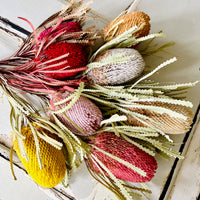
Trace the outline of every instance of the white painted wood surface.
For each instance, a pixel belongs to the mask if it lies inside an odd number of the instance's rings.
[[[193,134],[186,153],[185,156],[185,160],[183,161],[181,166],[178,172],[177,171],[177,176],[175,181],[172,186],[172,189],[169,195],[168,199],[171,200],[180,200],[178,199],[185,200],[197,200],[200,195],[200,117],[194,133],[195,134]]]
[[[154,79],[165,81],[171,81],[184,82],[200,80],[200,71],[199,73],[200,59],[199,55],[200,49],[199,35],[200,27],[200,4],[198,0],[179,0],[175,1],[171,0],[166,1],[156,0],[151,0],[147,1],[143,0],[138,8],[148,13],[151,17],[152,33],[162,30],[168,35],[164,42],[175,41],[176,45],[168,50],[178,57],[178,62],[159,72],[159,75],[155,75]],[[174,180],[171,191],[165,199],[182,200],[194,200],[200,191],[199,181],[200,183],[200,169],[198,159],[200,156],[200,148],[199,137],[200,131],[198,127],[195,132],[190,135],[191,142],[185,160],[179,163],[180,170],[174,176]],[[10,172],[8,161],[0,158],[0,200],[20,200],[27,199],[31,200],[38,199],[42,200],[59,199],[68,199],[59,192],[52,190],[45,190],[51,197],[46,196],[33,182],[23,171],[15,167],[15,171],[18,177],[18,182],[14,181]],[[60,9],[63,3],[53,0],[34,0],[8,0],[3,2],[0,7],[0,15],[4,16],[26,28],[30,30],[27,24],[17,19],[18,15],[24,17],[32,21],[35,27],[48,16]],[[106,200],[114,199],[113,195],[111,194],[100,185],[95,182],[89,175],[83,166],[82,169],[76,173],[76,175],[71,177],[70,186],[71,189],[65,190],[77,199],[86,200],[102,200],[104,195]],[[148,185],[154,193],[147,197],[152,200],[158,200],[163,187],[174,161],[172,158],[169,162],[157,157],[159,167],[156,175]],[[103,1],[94,0],[93,8],[107,17],[111,19],[117,16],[123,10],[127,7],[131,0],[115,1],[117,0],[101,0]],[[9,123],[9,106],[5,98],[3,102],[0,106],[1,115],[0,116],[0,134],[10,134],[11,130]],[[11,54],[17,47],[17,43],[6,36],[0,35],[0,45],[1,49],[0,58],[3,58]],[[188,95],[188,99],[194,103],[193,111],[196,112],[200,97],[200,87],[198,86],[189,91]],[[181,143],[184,136],[173,137],[177,143]],[[159,64],[159,59],[154,59],[151,64]],[[103,23],[99,23],[98,26],[103,26]],[[64,189],[59,188],[60,191]]]

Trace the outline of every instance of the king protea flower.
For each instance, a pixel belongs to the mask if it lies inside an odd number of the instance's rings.
[[[113,133],[108,133],[104,132],[99,134],[91,141],[92,148],[91,154],[101,161],[105,166],[106,168],[110,170],[115,177],[122,180],[133,182],[148,182],[153,178],[157,168],[157,163],[154,157],[148,154],[123,138],[117,136]],[[147,174],[144,176],[142,176],[135,171],[119,161],[116,160],[105,154],[104,152],[106,152],[133,165],[138,168],[144,171]],[[93,169],[98,172],[101,173],[98,166],[92,161],[91,156],[89,156],[89,162]],[[105,172],[106,176],[108,174]]]
[[[48,93],[52,90],[65,89],[69,86],[78,86],[82,80],[82,76],[74,77],[77,73],[85,71],[87,69],[86,64],[87,63],[86,46],[89,45],[97,38],[95,33],[88,28],[86,31],[82,30],[82,25],[85,19],[85,14],[88,10],[88,6],[83,6],[74,2],[68,8],[53,15],[45,21],[36,29],[34,29],[32,24],[28,20],[21,18],[29,23],[33,30],[33,32],[16,52],[16,53],[8,58],[0,61],[0,65],[7,65],[13,67],[1,67],[0,71],[2,79],[12,86],[26,91]]]

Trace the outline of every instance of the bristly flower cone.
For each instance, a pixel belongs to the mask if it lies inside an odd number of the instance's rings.
[[[69,55],[62,59],[59,59],[59,63],[57,60],[49,63],[50,66],[55,65],[57,65],[53,67],[48,67],[48,63],[47,65],[48,69],[47,69],[42,72],[40,70],[40,73],[45,75],[51,78],[58,79],[65,79],[68,77],[76,75],[79,71],[78,69],[80,68],[84,68],[87,62],[87,58],[86,51],[83,45],[75,43],[59,42],[57,43],[53,43],[51,44],[45,49],[40,53],[39,57],[35,59],[35,62],[41,62],[45,63],[46,61],[50,61],[59,57],[60,56],[68,54]],[[58,26],[58,30],[56,33],[52,34],[52,37],[56,37],[59,34],[65,33],[64,34],[76,32],[81,31],[82,29],[79,23],[75,22],[68,22],[66,23],[61,24]],[[38,40],[42,40],[48,37],[48,34],[50,34],[53,28],[53,27],[42,32],[39,37]],[[59,65],[57,64],[60,63]]]
[[[67,54],[69,55],[66,58],[60,59],[59,63],[60,62],[65,62],[65,63],[58,66],[52,67],[50,67],[42,72],[39,72],[51,78],[58,79],[67,79],[67,77],[71,77],[75,75],[79,72],[79,68],[84,68],[87,62],[87,58],[85,49],[84,48],[81,44],[69,43],[60,42],[58,43],[54,43],[49,46],[42,52],[41,53],[38,58],[39,62],[43,62],[52,60],[58,57]],[[58,63],[57,61],[53,61],[50,65],[55,65]]]
[[[99,134],[91,141],[92,144],[100,149],[113,155],[123,160],[128,162],[133,165],[141,169],[146,172],[145,178],[125,165],[104,154],[94,147],[92,147],[92,154],[96,157],[119,179],[132,182],[147,182],[151,180],[153,178],[157,168],[157,163],[154,157],[148,154],[140,149],[134,145],[125,140],[124,138],[116,136],[114,133],[108,133],[104,132]],[[100,173],[100,171],[96,164],[91,161],[93,160],[89,160],[92,162],[90,162],[93,168],[99,173]],[[106,172],[105,173],[107,176]]]
[[[104,51],[98,55],[97,56],[93,62],[99,64],[103,61],[101,60],[107,59],[110,57],[122,54],[124,55],[120,57],[122,58],[126,56],[130,58],[125,61],[126,62],[117,63],[109,62],[99,67],[91,69],[87,74],[87,79],[88,79],[90,83],[95,84],[108,86],[106,85],[116,85],[123,84],[129,81],[134,79],[140,75],[143,72],[145,65],[143,58],[137,50],[129,48],[116,48],[114,49],[109,49]]]
[[[43,167],[41,170],[40,168],[37,157],[36,148],[34,139],[33,134],[30,127],[22,127],[21,134],[26,137],[23,141],[26,152],[29,160],[28,161],[22,156],[17,138],[13,137],[13,145],[14,149],[16,152],[27,172],[34,181],[41,186],[46,188],[50,188],[55,186],[60,183],[63,179],[65,175],[66,171],[65,157],[62,151],[54,147],[42,139],[38,137],[40,149],[40,153]],[[51,133],[44,130],[41,131],[43,131],[50,137],[55,140],[60,142],[60,140],[57,135]],[[38,127],[36,128],[40,129],[42,128]]]
[[[88,28],[85,30],[81,30],[86,18],[86,14],[89,10],[89,4],[83,5],[83,2],[69,2],[69,5],[59,12],[54,14],[45,21],[35,30],[28,20],[21,18],[30,24],[33,30],[33,32],[15,54],[6,59],[0,61],[0,65],[13,66],[11,67],[1,67],[0,69],[1,79],[7,82],[7,84],[14,87],[28,92],[45,93],[49,93],[60,90],[67,90],[65,89],[73,90],[73,88],[78,86],[84,77],[81,76],[75,77],[77,73],[85,71],[87,69],[86,65],[87,59],[86,51],[85,47],[92,44],[98,38],[97,33]]]
[[[103,29],[104,39],[107,42],[115,38],[131,28],[135,26],[138,28],[143,25],[144,25],[140,30],[133,34],[133,36],[137,38],[140,37],[147,36],[149,33],[151,26],[149,22],[150,21],[150,17],[148,15],[141,11],[134,11],[136,12],[129,13],[121,16],[115,19],[108,25]]]
[[[147,124],[164,132],[164,133],[171,134],[181,134],[185,133],[189,130],[192,123],[193,118],[193,114],[190,108],[180,105],[176,105],[167,103],[155,102],[142,102],[139,104],[145,105],[149,105],[163,107],[184,115],[188,119],[183,119],[175,117],[172,117],[165,113],[161,114],[151,111],[147,109],[130,108],[131,111],[139,113],[151,118],[153,121],[148,120],[150,119],[143,119],[143,120],[146,124],[143,123],[137,120],[133,117],[131,115],[127,115],[128,119],[128,122],[132,125],[137,126],[148,127],[148,125]]]
[[[87,98],[83,96],[80,96],[73,106],[62,113],[56,114],[58,118],[69,130],[78,135],[87,136],[95,134],[96,131],[100,128],[100,124],[102,120],[102,114],[99,108],[92,102]],[[57,93],[53,95],[50,95],[50,99],[52,103],[53,104],[57,102],[61,101],[67,98],[70,94],[70,93],[66,91],[67,92],[61,93]],[[69,101],[61,104],[62,105],[53,106],[53,111],[58,111],[65,108],[71,102]],[[46,113],[48,114],[51,120],[53,120],[53,118],[50,112]],[[77,127],[74,126],[67,118],[68,117]],[[77,129],[80,128],[81,130]]]

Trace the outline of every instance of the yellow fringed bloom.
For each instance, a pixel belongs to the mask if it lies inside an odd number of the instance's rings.
[[[42,139],[38,137],[40,148],[40,153],[43,166],[42,170],[40,168],[37,157],[36,152],[36,148],[33,135],[30,127],[22,127],[21,134],[26,137],[23,141],[24,143],[25,149],[28,156],[29,161],[28,161],[23,157],[22,156],[17,139],[14,136],[13,143],[13,147],[25,168],[27,172],[34,181],[39,185],[46,188],[50,188],[55,186],[62,181],[65,175],[66,170],[65,159],[62,150],[59,150],[54,147]],[[54,139],[58,140],[58,137],[56,135],[49,133],[45,133],[49,136]]]

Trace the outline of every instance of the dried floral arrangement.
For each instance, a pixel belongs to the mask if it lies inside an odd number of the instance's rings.
[[[193,118],[191,102],[181,99],[180,94],[197,83],[185,83],[175,84],[154,82],[148,78],[162,68],[176,61],[175,57],[165,61],[150,72],[146,71],[145,57],[165,48],[168,44],[152,50],[149,45],[154,38],[163,37],[163,33],[150,34],[150,17],[142,11],[136,11],[128,14],[124,13],[115,19],[100,32],[91,27],[84,29],[84,25],[89,16],[90,3],[70,1],[62,10],[54,14],[42,23],[36,30],[28,20],[21,18],[29,23],[33,30],[32,34],[24,41],[22,46],[11,56],[0,61],[0,85],[11,106],[10,121],[13,131],[12,135],[13,147],[29,175],[35,182],[43,187],[50,188],[55,186],[61,182],[66,186],[68,185],[68,175],[74,171],[84,162],[92,176],[115,194],[120,200],[130,200],[135,195],[140,197],[142,193],[151,191],[144,188],[135,187],[132,183],[144,183],[150,181],[154,177],[157,167],[157,162],[154,156],[159,154],[166,158],[172,157],[183,158],[179,153],[172,148],[174,144],[170,138],[169,134],[183,134],[189,130]],[[93,46],[99,38],[103,38],[104,43],[94,50]],[[137,46],[144,45],[142,49]]]

